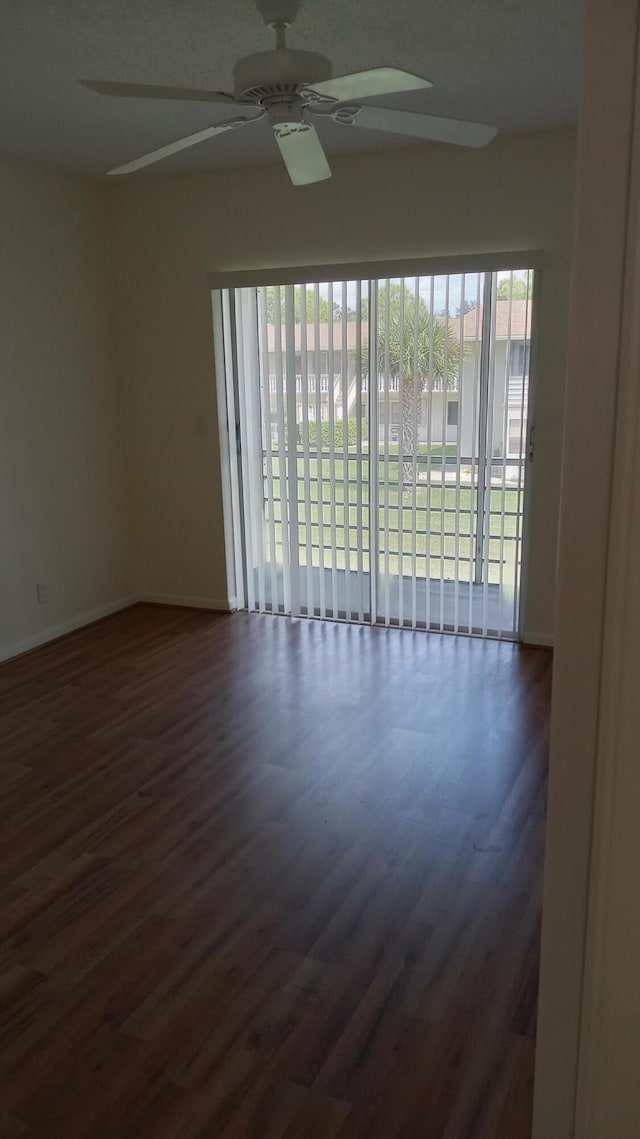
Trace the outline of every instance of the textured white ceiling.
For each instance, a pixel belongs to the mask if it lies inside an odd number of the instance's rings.
[[[44,161],[94,175],[234,113],[222,107],[112,99],[83,90],[77,80],[87,78],[231,89],[233,65],[237,57],[273,46],[273,34],[265,28],[252,0],[0,0],[0,153]],[[495,124],[503,131],[568,124],[577,118],[582,12],[581,0],[306,0],[290,36],[290,45],[322,52],[333,60],[335,74],[390,63],[424,75],[434,82],[434,89],[383,100],[387,105]],[[180,169],[204,169],[277,158],[267,122],[225,134],[151,169],[148,175]],[[344,128],[323,120],[318,128],[328,152],[389,145],[393,136]]]

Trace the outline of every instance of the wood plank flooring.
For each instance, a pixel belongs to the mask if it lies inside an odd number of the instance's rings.
[[[241,614],[231,616],[141,605],[0,667],[0,1138],[50,1139],[528,1139],[530,1129],[551,656],[542,650],[451,637]]]

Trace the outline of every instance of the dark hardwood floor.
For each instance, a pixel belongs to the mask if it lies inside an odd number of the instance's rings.
[[[232,616],[140,606],[0,667],[1,886],[0,949],[0,1136],[34,1139],[244,1139],[527,1139],[530,1129],[551,655],[547,651],[461,638],[239,614]]]

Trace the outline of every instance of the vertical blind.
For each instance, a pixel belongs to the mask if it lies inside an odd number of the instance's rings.
[[[251,610],[514,638],[518,631],[525,468],[527,461],[532,270],[244,288],[221,292],[227,414],[233,437],[231,483],[234,524],[234,555],[241,605]]]

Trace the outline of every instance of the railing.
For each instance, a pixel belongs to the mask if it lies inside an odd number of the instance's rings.
[[[514,406],[526,406],[528,395],[529,380],[527,376],[508,376],[508,404]]]
[[[320,391],[323,393],[328,393],[330,389],[330,374],[321,374],[319,378],[320,380]],[[316,389],[317,378],[316,374],[310,373],[307,376],[307,392],[311,393],[315,393]],[[269,390],[271,394],[277,394],[278,388],[278,378],[276,374],[269,374]],[[297,393],[302,393],[304,387],[302,374],[297,373],[295,378],[296,382],[295,387]],[[333,374],[333,380],[334,388],[342,383],[342,377],[340,373]],[[286,376],[282,377],[282,391],[286,393],[287,387],[287,383]]]
[[[367,498],[363,503],[362,553],[369,558],[371,536],[370,527],[376,530],[379,555],[390,554],[397,571],[407,557],[427,558],[430,578],[448,577],[444,567],[457,567],[461,580],[473,580],[473,543],[476,533],[477,457],[439,454],[417,456],[416,499],[415,510],[398,496],[398,480],[384,476],[384,448],[380,448],[378,523],[377,527]],[[327,512],[344,512],[345,500],[354,512],[357,508],[357,494],[361,481],[361,464],[369,464],[370,452],[354,448],[348,452],[346,465],[343,449],[310,447],[305,452],[310,467],[308,486],[300,473],[296,498],[300,530],[299,541],[301,550],[308,545],[325,569],[337,554],[346,555],[342,515],[338,515],[336,533],[332,533]],[[523,459],[491,458],[491,467],[496,470],[489,484],[486,525],[488,580],[499,584],[499,567],[513,562],[518,544],[521,504],[517,487],[503,482],[502,467],[521,467]],[[291,452],[284,446],[278,456],[262,451],[265,520],[272,505],[279,534],[283,516],[280,464],[302,459],[302,449]],[[415,456],[393,453],[388,456],[399,472],[403,459],[413,461]],[[357,548],[349,545],[350,570],[357,570],[358,560]],[[272,462],[270,501],[268,466]],[[331,486],[330,463],[333,467],[335,484]],[[448,472],[456,475],[452,482],[447,479]],[[304,527],[308,524],[313,529],[307,534]]]
[[[400,391],[400,376],[378,375],[378,391],[397,395]],[[419,395],[428,390],[438,393],[445,391],[452,393],[459,391],[457,381],[446,385],[441,378],[435,378],[423,389],[419,389]],[[522,403],[522,377],[509,379],[509,403]],[[320,382],[320,391],[325,394],[330,391],[330,374],[321,374],[319,378]],[[310,372],[307,376],[307,393],[315,393],[318,376]],[[278,386],[278,378],[276,374],[269,374],[269,390],[271,394],[277,394]],[[299,372],[296,376],[296,393],[301,394],[304,389],[303,376]],[[369,392],[369,376],[362,375],[360,390],[364,393]],[[342,373],[333,373],[333,388],[342,386]],[[351,376],[347,381],[350,389],[355,387],[357,377]],[[287,387],[286,376],[282,377],[282,391],[286,393]],[[525,379],[524,398],[526,402],[528,387],[528,379]]]

